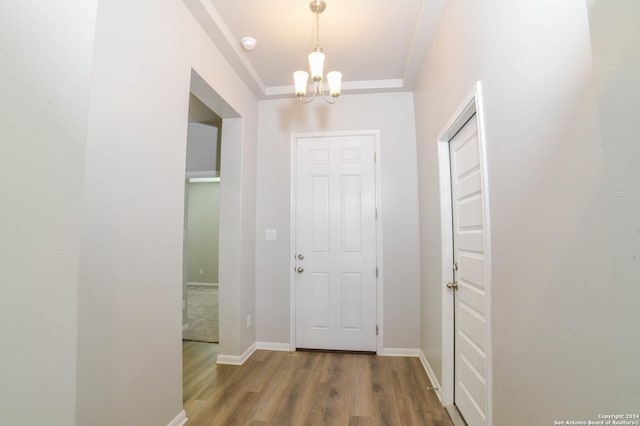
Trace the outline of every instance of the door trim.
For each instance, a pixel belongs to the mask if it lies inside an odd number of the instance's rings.
[[[384,331],[383,322],[383,279],[384,275],[383,260],[383,245],[382,224],[383,218],[382,203],[380,138],[380,130],[358,130],[354,131],[313,132],[301,133],[292,133],[290,140],[290,258],[290,328],[289,351],[296,351],[296,294],[295,282],[296,278],[295,267],[295,242],[296,228],[295,224],[296,210],[295,202],[297,167],[297,139],[324,137],[349,136],[372,136],[374,140],[374,152],[377,158],[374,164],[375,186],[375,206],[377,210],[376,229],[376,261],[378,269],[378,276],[376,282],[376,314],[378,329],[378,334],[376,338],[376,351],[379,356],[383,351],[383,335]]]
[[[487,340],[486,344],[487,366],[487,425],[492,425],[493,412],[492,335],[492,317],[491,242],[488,180],[486,147],[485,120],[482,83],[478,81],[444,127],[437,140],[438,145],[440,186],[442,275],[441,279],[442,329],[442,401],[445,406],[454,405],[454,321],[453,292],[445,290],[445,283],[453,281],[453,225],[451,192],[452,188],[450,164],[449,143],[470,118],[475,114],[477,119],[483,201],[485,236],[484,246],[486,263],[485,274],[487,296],[486,300]]]

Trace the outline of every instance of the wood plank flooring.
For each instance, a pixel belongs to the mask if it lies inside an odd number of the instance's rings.
[[[341,353],[256,351],[243,366],[216,365],[217,345],[205,343],[184,341],[183,349],[184,406],[191,426],[230,425],[336,425],[359,426],[396,425],[422,425],[447,426],[452,424],[446,412],[441,406],[434,392],[427,389],[431,385],[418,359]]]

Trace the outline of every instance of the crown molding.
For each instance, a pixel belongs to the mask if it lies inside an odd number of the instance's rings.
[[[233,36],[231,32],[214,6],[208,0],[183,0],[183,2],[223,55],[245,83],[254,93],[258,98],[263,98],[266,93],[266,87],[264,83]]]
[[[214,6],[207,0],[182,0],[189,10],[236,72],[259,100],[283,98],[293,96],[294,90],[294,85],[276,86],[266,86]],[[444,6],[445,0],[421,0],[415,23],[412,41],[405,62],[402,78],[377,80],[351,81],[342,82],[342,94],[395,92],[413,90],[425,59],[426,53]]]
[[[342,82],[341,91],[343,95],[349,94],[368,93],[395,92],[405,90],[405,86],[402,79],[388,79],[384,80],[350,81]],[[266,98],[271,99],[289,97],[293,96],[294,90],[294,85],[286,85],[284,86],[271,86],[266,88]],[[313,85],[309,85],[307,90],[312,92],[314,90]]]
[[[414,33],[404,67],[403,79],[407,90],[414,90],[420,72],[423,66],[427,51],[433,37],[444,6],[445,0],[434,0],[428,1],[422,0],[419,9],[416,19],[416,23],[414,27]]]

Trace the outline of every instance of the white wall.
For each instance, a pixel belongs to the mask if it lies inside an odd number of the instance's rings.
[[[218,283],[219,231],[219,182],[197,182],[188,184],[187,248],[186,258],[188,267],[187,278],[188,282],[211,283]]]
[[[637,305],[640,295],[640,182],[640,146],[637,127],[638,113],[640,109],[640,50],[637,45],[640,40],[640,2],[632,0],[590,0],[589,13],[600,121],[605,172],[606,212],[610,229],[610,247],[612,258],[609,280],[615,292],[615,324],[622,326],[622,333],[616,336],[616,375],[619,403],[622,408],[640,407],[640,368],[637,361],[640,350],[640,333],[632,324],[640,324],[640,310]]]
[[[326,131],[379,129],[381,134],[382,196],[384,271],[384,348],[417,348],[419,344],[419,246],[417,232],[418,226],[416,153],[412,94],[408,93],[341,96],[335,105],[328,105],[319,99],[308,105],[299,104],[296,98],[261,102],[259,110],[258,185],[256,216],[256,330],[258,342],[287,343],[291,340],[289,334],[290,196],[290,133]],[[278,241],[264,241],[264,229],[275,228],[278,234]]]
[[[440,292],[445,284],[440,282],[439,213],[436,136],[477,79],[484,82],[493,257],[493,351],[495,425],[529,425],[552,424],[554,419],[595,419],[599,413],[637,411],[637,383],[634,389],[622,381],[636,376],[638,309],[632,308],[630,300],[637,300],[638,262],[631,257],[638,254],[637,216],[610,216],[611,196],[606,184],[607,169],[619,166],[621,159],[607,156],[601,140],[586,2],[582,0],[522,2],[487,0],[473,2],[449,0],[426,58],[415,95],[420,185],[423,320],[422,347],[441,380]],[[633,239],[636,245],[624,253],[631,278],[615,284],[612,244],[622,238]],[[618,219],[627,233],[616,235],[611,232],[611,224]],[[620,187],[638,187],[637,179]],[[637,196],[627,201],[637,208]]]
[[[219,252],[219,303],[220,355],[228,355],[239,356],[255,342],[255,324],[252,320],[250,327],[246,327],[246,319],[248,315],[254,316],[255,307],[254,302],[255,293],[254,278],[255,228],[256,136],[255,121],[251,121],[252,126],[243,125],[243,119],[224,119],[222,127],[221,156],[224,159],[221,164],[220,207],[220,225],[219,234],[220,244],[225,249]],[[252,145],[244,144],[240,147],[239,140],[252,141]],[[256,115],[251,115],[250,119],[257,120]]]
[[[187,154],[186,167],[187,172],[200,171],[219,171],[220,160],[218,157],[218,146],[219,142],[218,133],[218,128],[210,125],[198,123],[189,123],[188,128]]]
[[[83,171],[90,74],[97,0],[63,0],[55,2],[1,0],[0,5],[0,197],[0,335],[0,425],[37,425],[67,426],[74,423],[75,412],[78,272]]]
[[[181,344],[181,308],[183,204],[188,107],[192,67],[238,113],[239,137],[226,143],[226,156],[221,171],[224,181],[221,187],[221,226],[240,230],[236,239],[231,240],[226,272],[220,269],[221,285],[220,298],[228,302],[227,311],[221,310],[221,354],[239,355],[256,339],[252,328],[242,327],[230,313],[253,312],[253,281],[253,257],[239,258],[245,252],[253,253],[255,211],[250,201],[255,193],[255,164],[257,105],[253,95],[236,75],[180,0],[113,0],[100,2],[98,9],[88,128],[79,303],[78,400],[77,425],[167,425],[182,409]],[[231,278],[223,282],[223,274]]]

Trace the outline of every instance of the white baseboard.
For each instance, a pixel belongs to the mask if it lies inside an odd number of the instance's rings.
[[[182,426],[186,424],[188,420],[187,415],[186,417],[186,413],[183,409],[167,426]]]
[[[255,343],[248,347],[242,355],[238,356],[229,355],[225,355],[219,354],[217,358],[217,364],[234,365],[241,365],[255,352],[256,348],[256,344]]]
[[[408,357],[419,357],[420,349],[406,348],[383,348],[381,352],[377,355],[382,356],[387,356]]]
[[[218,287],[218,283],[214,283],[198,282],[188,282],[187,285],[189,287]]]
[[[277,351],[291,351],[291,348],[289,343],[283,343],[263,342],[256,342],[256,349],[262,350]]]
[[[183,332],[187,330],[189,328],[189,324],[187,323],[188,324],[183,324],[182,329]]]
[[[441,392],[441,387],[431,366],[426,356],[422,350],[420,350],[419,358],[424,369],[432,385],[432,387],[436,394],[441,404],[443,404]]]
[[[455,405],[450,405],[444,407],[448,414],[451,419],[454,426],[467,426],[467,424],[458,410]]]

